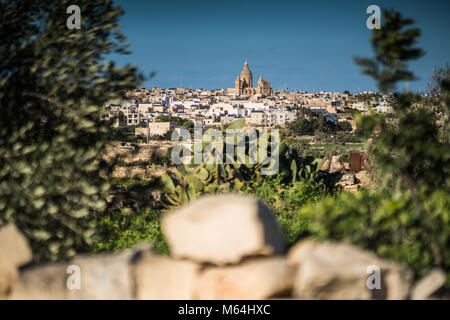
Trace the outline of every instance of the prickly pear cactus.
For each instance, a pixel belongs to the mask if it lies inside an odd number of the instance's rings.
[[[263,147],[267,147],[271,138],[270,133],[265,132],[259,135],[259,144],[255,142],[256,136],[250,136],[243,146],[245,147],[245,159],[227,161],[223,159],[222,163],[214,163],[206,161],[195,165],[193,156],[190,164],[182,164],[177,166],[174,174],[165,173],[160,179],[163,190],[161,198],[162,204],[166,209],[172,209],[193,200],[203,193],[237,192],[243,187],[244,183],[259,178],[262,169],[269,167],[273,164],[260,161],[259,157],[261,151],[265,151],[269,154],[274,151],[260,150]],[[278,174],[282,174],[288,182],[294,182],[300,179],[314,179],[320,165],[314,158],[308,157],[304,159],[299,156],[296,150],[290,148],[284,143],[280,143],[277,149],[279,153],[279,163]],[[202,153],[209,148],[215,150],[222,147],[222,155],[226,156],[227,144],[231,143],[236,155],[237,147],[236,140],[226,141],[219,146],[214,144],[215,140],[208,136],[208,130],[203,137],[202,146]],[[221,130],[222,135],[229,130],[241,130],[245,124],[245,119],[238,119],[226,127],[222,126]],[[261,139],[266,139],[267,143],[261,143]]]

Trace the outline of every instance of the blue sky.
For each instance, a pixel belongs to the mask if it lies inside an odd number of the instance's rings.
[[[220,1],[214,0],[152,1],[115,0],[125,9],[125,15],[121,18],[122,30],[131,46],[132,55],[112,57],[120,64],[128,63],[138,65],[140,70],[146,73],[156,71],[156,76],[145,83],[144,87],[224,88],[233,87],[235,79],[247,59],[256,81],[260,74],[273,85],[273,89],[280,89],[316,91],[323,90],[342,91],[347,89],[351,91],[376,90],[374,80],[362,75],[353,61],[353,56],[371,56],[369,39],[371,31],[366,28],[366,9],[371,3],[387,9],[394,8],[406,16],[414,18],[422,31],[422,37],[417,44],[428,52],[424,57],[411,63],[411,68],[421,80],[409,83],[409,89],[417,91],[425,90],[434,66],[441,66],[450,61],[450,1],[424,0],[417,1],[413,0],[338,0],[294,1],[282,0],[272,1],[234,0]]]

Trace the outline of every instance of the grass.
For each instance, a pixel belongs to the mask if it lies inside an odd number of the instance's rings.
[[[360,148],[365,144],[361,143],[357,143],[345,144],[343,147],[341,144],[335,143],[337,144],[330,143],[326,143],[324,144],[313,144],[309,146],[312,148],[318,148],[331,149],[335,148],[348,149],[353,149]]]
[[[136,178],[112,178],[107,181],[110,185],[115,186],[130,186],[138,184],[144,185],[144,184],[148,183],[148,181]]]
[[[105,215],[98,218],[98,238],[93,247],[93,252],[115,252],[138,245],[145,242],[149,242],[153,244],[155,252],[164,255],[169,255],[169,249],[162,232],[160,223],[161,219],[161,213],[156,210],[145,210],[138,212],[133,212],[129,213],[122,211],[118,213]]]

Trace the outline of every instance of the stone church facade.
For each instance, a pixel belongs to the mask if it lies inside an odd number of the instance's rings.
[[[235,87],[228,89],[228,93],[233,93],[237,95],[253,95],[260,94],[266,96],[272,95],[272,89],[271,84],[260,76],[259,80],[258,80],[256,89],[253,86],[253,76],[251,70],[249,69],[248,62],[246,61],[242,70],[235,81]]]

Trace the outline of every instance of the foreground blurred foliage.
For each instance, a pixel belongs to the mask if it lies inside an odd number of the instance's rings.
[[[405,264],[414,270],[416,277],[422,276],[435,267],[440,267],[446,271],[448,276],[447,286],[450,287],[450,144],[447,133],[449,110],[449,82],[448,73],[441,72],[435,75],[435,92],[424,98],[409,92],[400,93],[394,91],[392,98],[395,114],[393,122],[380,115],[371,114],[358,119],[360,127],[372,131],[373,142],[369,144],[369,152],[374,164],[377,180],[377,188],[352,194],[345,194],[332,198],[328,197],[316,203],[308,205],[297,211],[298,219],[309,220],[306,233],[318,238],[350,242],[367,249],[373,250],[378,254]],[[403,29],[413,23],[413,19],[404,19],[399,13],[384,11],[385,23],[380,30],[374,30],[372,43],[375,53],[375,59],[355,58],[356,63],[362,66],[364,73],[372,77],[377,81],[380,91],[385,93],[395,89],[398,82],[415,79],[413,73],[407,69],[407,61],[423,56],[423,51],[413,46],[420,33],[419,29]]]
[[[95,253],[104,251],[109,252],[113,252],[129,248],[144,242],[149,242],[153,244],[154,249],[157,253],[167,255],[170,251],[162,233],[160,222],[160,212],[157,210],[141,210],[143,211],[129,212],[122,211],[109,215],[102,215],[98,217],[98,240],[94,243],[92,251]]]
[[[143,79],[132,66],[118,67],[105,59],[105,55],[113,53],[126,53],[126,47],[117,22],[123,12],[110,0],[91,1],[83,0],[75,2],[81,9],[81,30],[69,30],[66,26],[66,10],[73,2],[64,0],[58,1],[40,0],[0,1],[0,36],[2,43],[0,50],[0,181],[0,225],[13,221],[28,237],[33,250],[35,259],[39,261],[65,259],[91,245],[96,228],[95,214],[102,212],[105,207],[105,194],[109,185],[99,182],[99,172],[105,169],[99,159],[108,135],[108,124],[100,120],[102,105],[107,101],[119,101],[124,90],[134,88]]]

